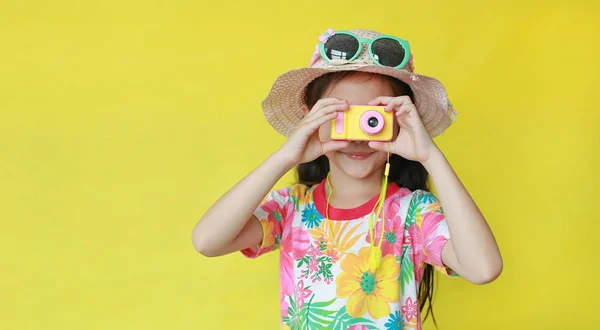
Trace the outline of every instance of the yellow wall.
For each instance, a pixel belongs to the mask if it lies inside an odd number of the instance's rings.
[[[441,329],[598,329],[599,258],[600,114],[597,103],[600,86],[600,3],[596,1],[539,2],[534,0],[490,2],[486,1],[377,1],[381,6],[366,6],[366,1],[168,1],[41,1],[1,0],[0,5],[0,275],[0,329],[147,329],[274,329],[278,327],[278,274],[276,253],[250,262],[237,254],[208,260],[194,252],[190,237],[195,222],[221,194],[284,142],[263,119],[260,104],[278,73],[307,64],[319,34],[327,28],[367,27],[410,39],[418,71],[443,80],[459,113],[459,122],[437,141],[486,215],[499,241],[505,261],[504,275],[491,285],[476,286],[463,281],[440,279],[435,309]],[[280,185],[293,179],[287,175]]]

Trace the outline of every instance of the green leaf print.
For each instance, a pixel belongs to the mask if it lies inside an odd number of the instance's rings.
[[[297,268],[299,268],[303,266],[304,264],[308,265],[311,257],[309,255],[305,255],[303,258],[297,259],[298,263]]]
[[[327,326],[333,322],[333,314],[335,314],[335,310],[329,310],[325,308],[329,306],[334,303],[337,298],[324,302],[317,302],[313,303],[312,301],[316,295],[313,294],[310,300],[305,304],[300,313],[301,318],[301,322],[298,323],[299,327],[296,328],[289,326],[293,329],[328,329]]]
[[[415,223],[416,219],[417,212],[419,212],[419,206],[420,204],[417,197],[416,199],[414,195],[410,202],[406,220],[406,228],[408,229],[409,226]]]
[[[323,252],[327,249],[327,243],[324,241],[320,241],[319,244],[319,249],[322,253]]]
[[[289,296],[288,316],[283,318],[283,322],[287,325],[292,329],[305,329],[305,320],[303,316],[303,310],[298,311],[297,306],[294,300]]]
[[[297,197],[292,195],[290,197],[292,200],[294,204],[296,212],[297,211],[299,211],[299,202]]]
[[[345,330],[354,325],[362,325],[368,328],[368,329],[372,329],[376,330],[378,329],[375,323],[371,320],[364,318],[354,318],[348,314],[345,306],[339,310],[331,324],[329,326],[330,329],[339,330]]]
[[[406,245],[403,248],[401,260],[399,260],[401,263],[401,270],[399,279],[401,287],[401,292],[405,292],[405,285],[409,283],[413,280],[414,266],[410,258],[410,246]]]
[[[325,307],[329,306],[334,303],[337,298],[333,298],[332,300],[324,302],[320,302],[312,303],[312,306],[317,307]],[[314,295],[313,296],[314,298]],[[312,298],[311,299],[312,301]]]
[[[323,279],[328,283],[332,281],[334,276],[331,270],[332,265],[333,265],[331,257],[327,256],[322,256],[316,259],[319,263],[318,267],[318,271],[313,275],[313,277],[320,281],[321,277],[319,276],[323,276]]]

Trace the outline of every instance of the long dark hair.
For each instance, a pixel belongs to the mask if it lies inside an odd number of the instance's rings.
[[[412,191],[420,189],[428,191],[428,173],[420,162],[408,160],[398,155],[394,154],[390,156],[390,167],[389,180],[396,183],[399,187],[404,187]],[[304,97],[304,101],[307,107],[311,109],[329,87],[345,78],[356,73],[348,70],[340,72],[328,73],[316,79],[309,84]],[[298,182],[305,185],[310,186],[316,185],[325,179],[330,170],[328,158],[323,155],[311,162],[300,164],[297,167],[297,172]],[[423,276],[419,286],[419,308],[422,313],[426,304],[428,306],[423,322],[431,314],[434,324],[437,325],[432,307],[434,291],[434,269],[430,264],[426,264]],[[381,75],[380,77],[389,83],[395,95],[398,96],[407,95],[413,98],[413,94],[409,86],[399,80],[389,76]]]

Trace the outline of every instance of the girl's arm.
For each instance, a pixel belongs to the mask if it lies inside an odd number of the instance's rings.
[[[442,251],[442,259],[444,264],[469,281],[478,284],[483,284],[491,282],[499,276],[503,267],[502,258],[494,237],[484,217],[443,154],[439,149],[434,148],[427,161],[422,163],[431,176],[443,209],[450,233],[451,239],[447,242]]]
[[[248,221],[252,219],[257,220],[253,213],[263,199],[282,176],[291,168],[281,153],[275,153],[261,164],[253,171],[233,187],[210,208],[194,228],[192,236],[193,245],[199,253],[211,257],[225,255],[260,243],[263,236],[262,229],[258,221]]]
[[[423,124],[417,109],[408,95],[397,97],[379,97],[368,103],[372,105],[386,105],[385,111],[394,111],[401,130],[397,137],[392,143],[372,142],[368,143],[372,148],[383,151],[389,150],[407,159],[421,162],[425,167],[430,175],[436,188],[443,209],[450,233],[451,238],[444,246],[442,252],[442,262],[465,279],[477,284],[484,284],[492,281],[500,275],[503,266],[501,256],[493,235],[484,217],[442,153],[433,141]]]
[[[347,101],[334,98],[326,98],[318,101],[310,112],[306,111],[306,116],[295,132],[281,148],[241,181],[232,188],[213,205],[196,225],[192,234],[192,241],[196,250],[206,256],[218,256],[230,253],[261,243],[263,235],[262,228],[253,213],[258,207],[263,199],[283,175],[299,163],[308,162],[313,160],[327,152],[347,147],[348,143],[344,141],[331,141],[323,143],[319,140],[317,131],[319,127],[333,120],[337,115],[337,111],[344,111],[348,109]]]

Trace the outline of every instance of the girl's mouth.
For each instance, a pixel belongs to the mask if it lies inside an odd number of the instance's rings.
[[[374,153],[375,152],[343,152],[344,155],[348,158],[354,160],[364,160]]]

